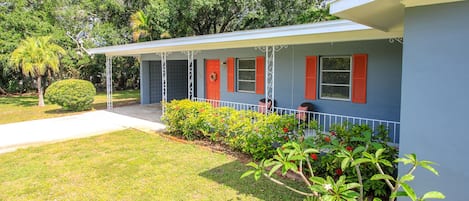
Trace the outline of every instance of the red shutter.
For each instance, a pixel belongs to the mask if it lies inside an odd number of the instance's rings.
[[[233,57],[228,57],[226,61],[227,67],[227,91],[230,92],[234,92],[234,82],[235,72],[234,63],[235,61]]]
[[[317,88],[317,56],[307,56],[306,59],[306,63],[305,82],[305,98],[308,99],[312,100],[316,100]]]
[[[264,56],[259,56],[257,57],[256,58],[256,94],[264,94],[265,88],[265,60]]]
[[[356,54],[354,55],[353,56],[353,62],[352,83],[352,102],[355,103],[361,103],[365,104],[366,102],[367,76],[367,54]]]

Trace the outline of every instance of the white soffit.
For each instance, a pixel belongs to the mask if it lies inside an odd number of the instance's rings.
[[[422,6],[434,4],[447,3],[462,1],[465,1],[463,0],[401,0],[401,3],[407,7],[411,7]]]
[[[330,13],[339,17],[346,19],[378,29],[384,31],[403,31],[404,7],[399,0],[336,0],[330,4]]]

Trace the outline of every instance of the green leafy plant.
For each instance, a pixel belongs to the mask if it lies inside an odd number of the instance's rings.
[[[368,179],[373,181],[384,180],[391,191],[391,195],[387,198],[392,201],[398,196],[405,196],[414,201],[420,201],[430,199],[444,199],[445,197],[441,192],[435,191],[428,192],[418,198],[413,189],[408,183],[416,178],[412,174],[418,167],[422,167],[437,175],[439,174],[431,165],[435,163],[428,161],[418,161],[415,154],[407,154],[405,158],[399,158],[393,161],[395,163],[411,164],[412,166],[408,173],[400,177],[391,176],[383,171],[382,165],[387,166],[393,166],[392,162],[384,158],[385,148],[379,149],[373,154],[366,152],[366,147],[359,147],[353,150],[346,149],[342,149],[335,156],[341,160],[341,170],[344,171],[350,167],[354,167],[357,174],[357,182],[353,182],[354,178],[349,178],[344,174],[335,179],[328,175],[323,177],[316,175],[313,170],[311,161],[315,161],[317,157],[315,154],[319,153],[318,149],[307,148],[296,142],[290,142],[277,149],[277,155],[269,159],[262,160],[259,164],[253,163],[247,164],[255,169],[244,173],[241,178],[254,174],[255,180],[258,180],[261,176],[265,176],[272,181],[306,197],[315,197],[319,200],[335,201],[344,200],[367,200],[364,196],[363,184],[364,182],[361,166],[366,164],[370,164],[375,168],[374,175]],[[286,185],[273,178],[272,174],[280,169],[283,176],[289,171],[298,175],[312,192],[303,192]],[[381,198],[375,197],[374,201],[382,200]]]
[[[262,114],[256,111],[244,110],[239,111],[228,107],[214,107],[210,104],[205,102],[195,102],[188,100],[175,100],[168,103],[164,103],[166,110],[162,120],[167,124],[167,130],[172,134],[181,135],[188,139],[203,138],[226,144],[235,149],[252,156],[255,160],[259,160],[273,156],[277,147],[291,140],[297,140],[303,137],[306,127],[313,128],[317,128],[317,122],[311,121],[309,125],[303,123],[298,125],[297,120],[293,115],[281,115],[273,113],[268,115]]]
[[[53,83],[46,89],[45,98],[52,103],[62,106],[64,110],[79,111],[87,110],[91,109],[92,104],[94,100],[94,96],[96,95],[96,90],[92,83],[85,80],[69,79],[58,81]]]

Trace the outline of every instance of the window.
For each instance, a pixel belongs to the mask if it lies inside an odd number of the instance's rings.
[[[237,91],[240,92],[249,92],[253,93],[256,92],[256,62],[255,58],[250,58],[246,59],[242,58],[244,59],[237,59]]]
[[[328,56],[320,58],[320,99],[344,100],[349,101],[351,100],[351,64],[351,56]]]

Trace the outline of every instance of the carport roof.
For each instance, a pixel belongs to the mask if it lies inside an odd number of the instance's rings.
[[[250,30],[188,37],[160,40],[129,44],[88,49],[89,54],[104,54],[108,56],[138,56],[144,54],[166,52],[189,51],[237,48],[279,45],[311,44],[315,43],[336,42],[364,40],[386,39],[391,38],[402,37],[402,32],[386,32],[347,20],[336,20],[316,23]]]

